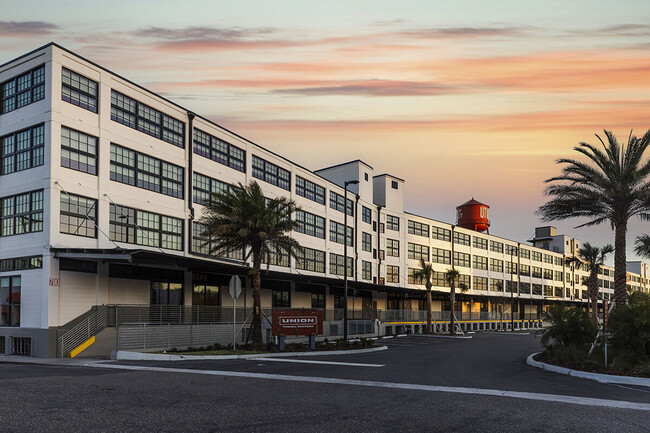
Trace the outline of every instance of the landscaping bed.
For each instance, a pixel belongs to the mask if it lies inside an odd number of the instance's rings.
[[[277,345],[270,344],[266,345],[262,348],[255,348],[251,345],[238,345],[235,352],[231,348],[217,344],[201,347],[189,347],[186,349],[181,349],[173,348],[166,351],[156,352],[171,355],[190,355],[194,356],[219,355],[244,355],[274,353],[293,352],[304,352],[363,349],[376,347],[373,340],[362,338],[348,341],[340,340],[330,341],[326,339],[320,342],[316,342],[316,349],[311,351],[309,344],[297,343],[286,343],[284,351],[280,351]]]
[[[535,361],[570,369],[583,371],[593,373],[634,377],[650,378],[650,366],[642,366],[630,369],[628,368],[620,368],[609,366],[605,369],[603,361],[590,358],[571,360],[564,359],[553,356],[547,352],[542,352],[532,357]]]

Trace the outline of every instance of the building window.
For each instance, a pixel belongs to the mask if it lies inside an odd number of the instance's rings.
[[[372,249],[372,238],[371,234],[363,232],[362,233],[362,251],[370,252]]]
[[[253,177],[257,178],[273,185],[275,185],[285,190],[290,191],[290,182],[291,176],[290,172],[280,167],[254,155],[252,157],[252,173]]]
[[[561,257],[554,257],[554,264],[557,266],[562,266],[563,264],[563,258]]]
[[[519,282],[519,293],[526,294],[530,294],[531,292],[531,283],[529,283]]]
[[[330,253],[330,266],[329,270],[330,274],[344,276],[344,256],[333,253]],[[347,257],[347,273],[348,277],[354,277],[354,262],[352,257]]]
[[[200,284],[194,283],[193,286],[192,301],[192,305],[198,305],[219,306],[221,305],[220,296],[220,287],[216,285]]]
[[[407,225],[408,233],[411,234],[425,237],[429,238],[429,225],[422,223],[410,220],[408,220]]]
[[[545,254],[543,254],[543,259],[544,263],[551,264],[553,264],[553,256]]]
[[[497,272],[503,272],[503,261],[498,259],[490,258],[490,271]]]
[[[296,221],[300,223],[296,230],[297,232],[305,234],[316,237],[321,239],[325,239],[325,219],[317,215],[301,210],[296,210]]]
[[[139,153],[118,145],[111,143],[110,166],[110,179],[119,182],[178,198],[183,198],[184,194],[183,184],[184,174],[184,170],[182,167]]]
[[[287,289],[272,289],[272,308],[289,308],[291,303],[290,302],[290,291]]]
[[[98,138],[66,127],[61,127],[61,166],[94,175],[97,175],[97,148]]]
[[[437,248],[432,248],[431,250],[432,256],[431,254],[431,259],[433,263],[446,264],[451,264],[451,251]]]
[[[112,89],[111,94],[111,118],[112,120],[179,147],[183,148],[185,137],[184,131],[185,127],[184,122],[175,119]]]
[[[265,264],[283,267],[289,267],[289,254],[285,251],[280,250],[276,250],[270,247],[270,251],[266,254],[262,256],[262,263]],[[242,254],[243,257],[243,251]]]
[[[85,237],[97,238],[96,224],[97,218],[97,200],[76,195],[68,194],[61,192],[60,197],[60,232],[62,233]]]
[[[534,261],[542,262],[542,253],[537,251],[532,251],[531,258]]]
[[[326,305],[325,302],[325,296],[324,292],[320,291],[318,292],[311,292],[311,308],[322,308],[324,309]]]
[[[90,273],[97,274],[97,262],[93,261],[80,260],[65,258],[60,258],[59,261],[59,271],[66,271],[75,272]]]
[[[408,242],[407,246],[408,256],[409,259],[429,261],[429,247],[424,245],[416,244]]]
[[[5,114],[45,98],[45,66],[43,65],[14,78],[0,84],[0,95],[2,103],[0,107],[0,114]]]
[[[193,222],[192,227],[192,235],[191,252],[195,254],[217,257],[223,257],[242,261],[244,258],[244,253],[243,249],[239,250],[229,251],[224,254],[218,254],[215,250],[217,243],[203,234],[207,230],[207,226],[198,222]]]
[[[392,189],[396,189],[397,191],[398,187],[398,182],[396,181],[391,181],[391,185]]]
[[[44,125],[38,125],[5,136],[0,138],[0,144],[1,174],[4,175],[43,165],[44,161]]]
[[[453,256],[454,262],[454,266],[469,267],[470,267],[470,254],[454,251]]]
[[[479,256],[474,254],[473,259],[473,267],[474,269],[483,270],[487,270],[488,268],[488,261],[487,257]]]
[[[17,270],[42,269],[43,263],[42,255],[37,256],[0,259],[0,272],[5,272]]]
[[[369,224],[371,223],[372,215],[371,209],[364,206],[362,206],[362,221]]]
[[[486,250],[488,249],[488,243],[487,239],[482,238],[474,236],[473,241],[473,247],[476,248]]]
[[[158,214],[111,204],[110,207],[110,219],[109,232],[111,241],[127,243],[146,246],[150,246],[180,251],[183,251],[183,220]]]
[[[488,289],[488,279],[485,277],[478,276],[474,276],[472,277],[473,283],[472,289],[475,290],[487,291]]]
[[[225,193],[231,191],[231,185],[204,175],[194,172],[193,175],[193,202],[199,204],[204,204],[211,199],[213,194]]]
[[[333,191],[330,191],[330,208],[331,208],[340,212],[344,212],[344,199],[343,195],[341,195]],[[347,198],[347,213],[349,216],[353,216],[353,201]]]
[[[395,257],[399,257],[399,240],[387,239],[386,242],[386,252],[388,256]]]
[[[387,267],[387,282],[390,283],[394,283],[399,284],[399,266],[395,266],[389,265]]]
[[[8,236],[35,232],[39,232],[43,230],[43,190],[35,191],[7,197],[1,199],[2,206],[0,220],[0,236]]]
[[[494,241],[490,241],[490,251],[491,251],[499,253],[503,253],[504,251],[504,244],[500,242]]]
[[[431,227],[432,236],[435,240],[436,239],[449,242],[451,239],[451,230],[446,229],[434,226]]]
[[[521,248],[519,250],[519,254],[520,258],[525,259],[530,259],[530,250],[529,250]]]
[[[309,248],[303,247],[302,253],[298,252],[296,259],[296,269],[322,273],[325,273],[325,253],[326,252]]]
[[[183,286],[181,283],[177,283],[154,281],[150,281],[150,304],[155,305],[183,305]]]
[[[386,229],[390,230],[399,231],[400,227],[399,226],[399,218],[395,216],[390,215],[386,215]]]
[[[503,280],[497,279],[490,279],[490,291],[501,292],[503,292],[504,288]]]
[[[432,281],[432,285],[436,287],[449,287],[449,284],[446,279],[445,272],[439,272],[435,271],[433,272]]]
[[[0,326],[20,326],[20,314],[21,292],[21,277],[19,276],[0,277]]]
[[[425,284],[423,278],[417,278],[416,279],[415,274],[418,270],[414,268],[407,268],[407,283],[410,284],[421,285]]]
[[[194,128],[193,147],[194,153],[205,157],[241,172],[245,172],[246,155],[245,151],[218,138]]]
[[[362,279],[370,281],[371,279],[372,281],[372,263],[368,261],[362,261]]]
[[[533,266],[532,269],[531,276],[535,278],[542,278],[542,268]]]
[[[553,271],[550,269],[543,269],[543,278],[548,280],[552,280],[553,278]]]
[[[519,275],[524,276],[530,276],[530,266],[528,265],[521,264],[520,267],[519,271]]]
[[[332,220],[330,220],[330,235],[329,239],[334,242],[342,244],[344,243],[344,237],[345,225]],[[347,227],[347,246],[353,246],[353,227]]]
[[[517,274],[517,262],[505,261],[505,273],[510,274]]]
[[[508,255],[517,256],[517,246],[505,244],[505,254]]]
[[[559,282],[563,281],[563,272],[561,271],[555,271],[554,274],[554,280]]]
[[[66,68],[62,68],[62,92],[61,96],[62,100],[95,113],[97,112],[98,83]]]
[[[299,176],[296,176],[296,194],[300,196],[304,197],[310,200],[323,205],[325,204],[325,188],[310,181]]]
[[[471,243],[471,236],[468,234],[457,232],[455,231],[453,235],[453,239],[455,244],[464,245],[469,246]]]

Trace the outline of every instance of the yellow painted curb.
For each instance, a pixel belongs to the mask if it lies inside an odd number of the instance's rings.
[[[70,355],[70,359],[75,357],[82,352],[87,348],[90,346],[95,343],[95,336],[93,336],[87,340],[76,348],[71,351],[69,357]]]

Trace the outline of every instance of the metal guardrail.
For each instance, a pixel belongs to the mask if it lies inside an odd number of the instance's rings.
[[[57,357],[62,358],[68,356],[71,351],[80,345],[91,337],[96,335],[109,325],[108,315],[108,306],[98,306],[92,314],[77,324],[60,337],[57,342]]]

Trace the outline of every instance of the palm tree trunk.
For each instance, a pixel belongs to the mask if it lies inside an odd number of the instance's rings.
[[[253,314],[251,328],[252,328],[253,346],[257,348],[263,346],[261,320],[261,265],[260,255],[254,255],[253,260]]]
[[[455,285],[452,283],[450,286],[450,301],[451,305],[450,318],[450,333],[451,335],[455,335],[455,317],[454,313],[455,295]]]
[[[427,292],[427,333],[432,333],[432,304],[431,285],[429,282],[426,286]]]
[[[598,280],[597,267],[589,277],[588,282],[588,290],[591,306],[590,316],[595,325],[598,325],[597,313],[598,309],[597,303],[598,297]]]
[[[614,291],[615,304],[617,308],[625,305],[627,301],[626,276],[626,234],[627,224],[620,224],[615,227],[615,252]]]

